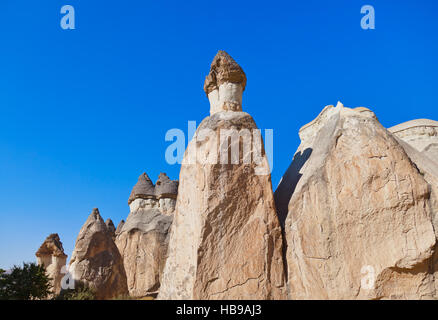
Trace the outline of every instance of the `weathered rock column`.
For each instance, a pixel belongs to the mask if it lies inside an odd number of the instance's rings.
[[[52,290],[55,295],[59,294],[61,290],[61,281],[64,275],[62,272],[62,269],[66,264],[67,255],[64,252],[64,250],[58,234],[50,234],[45,240],[36,253],[38,265],[43,265],[45,268],[48,275],[51,279],[51,283],[53,287]]]
[[[139,178],[131,193],[128,203],[130,207],[130,213],[125,223],[121,226],[116,238],[116,243],[123,258],[124,267],[125,267],[130,295],[134,297],[155,296],[160,288],[160,279],[167,255],[167,251],[169,236],[169,232],[173,217],[178,187],[178,181],[173,181],[168,178],[166,174],[161,173],[155,187],[147,174],[143,173]]]
[[[180,182],[174,220],[171,230],[168,256],[162,278],[159,299],[280,299],[285,298],[281,231],[275,208],[268,162],[262,150],[254,150],[255,137],[259,138],[260,149],[264,149],[255,123],[250,115],[242,111],[242,93],[246,84],[246,77],[240,66],[225,52],[219,51],[212,63],[210,72],[205,81],[204,89],[210,101],[210,117],[205,118],[198,128],[186,151],[180,173]],[[262,171],[263,175],[255,174]]]

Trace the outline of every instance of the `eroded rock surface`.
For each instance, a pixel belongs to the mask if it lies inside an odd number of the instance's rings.
[[[198,128],[186,151],[180,173],[180,182],[174,220],[171,230],[168,256],[163,275],[158,299],[281,299],[285,297],[281,229],[276,215],[268,163],[262,151],[263,145],[260,140],[260,149],[255,151],[252,144],[252,134],[258,128],[250,115],[240,111],[237,95],[244,87],[246,79],[240,67],[226,54],[219,52],[213,63],[204,88],[209,97],[211,105],[211,116],[204,119]],[[230,89],[229,94],[217,99],[210,94],[217,89],[216,84]],[[220,134],[229,132],[242,133],[228,145],[228,137],[223,140],[226,144],[220,143]],[[240,91],[232,91],[233,83]]]
[[[70,262],[70,266],[69,270],[74,280],[94,289],[95,290],[97,299],[109,299],[128,294],[127,281],[122,259],[111,235],[97,208],[95,208],[90,215],[81,229],[77,238],[74,250]]]
[[[64,250],[58,234],[50,234],[45,240],[36,253],[37,261],[38,265],[43,265],[45,268],[48,276],[51,278],[52,290],[55,295],[60,293],[61,289],[61,281],[66,271],[62,270],[66,263],[67,256],[64,252]]]
[[[166,174],[161,173],[157,181],[155,187],[146,173],[143,173],[134,187],[128,202],[130,207],[130,213],[125,222],[117,233],[116,243],[123,258],[125,268],[128,282],[128,288],[131,296],[138,297],[142,297],[157,294],[160,286],[160,279],[161,275],[167,255],[167,251],[169,235],[169,230],[172,222],[178,188],[178,181],[173,181],[168,178]]]
[[[436,296],[433,273],[430,265],[436,241],[432,223],[431,190],[424,178],[395,137],[380,125],[373,113],[365,108],[349,109],[339,104],[336,108],[332,106],[326,107],[318,117],[300,130],[301,143],[290,166],[275,193],[279,216],[283,222],[287,249],[286,253],[289,299],[413,299],[432,298]]]

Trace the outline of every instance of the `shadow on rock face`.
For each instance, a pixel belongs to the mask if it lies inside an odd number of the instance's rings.
[[[277,210],[277,214],[282,228],[284,228],[285,222],[288,212],[288,205],[298,183],[302,175],[300,172],[301,169],[310,157],[312,153],[312,148],[308,148],[301,152],[296,153],[291,164],[282,178],[274,194],[274,197]]]

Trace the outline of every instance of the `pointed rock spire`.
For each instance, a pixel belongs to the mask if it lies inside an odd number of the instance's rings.
[[[58,234],[50,234],[45,240],[36,253],[38,265],[43,265],[45,268],[48,275],[51,279],[51,285],[53,286],[53,290],[54,294],[58,294],[61,290],[61,281],[64,275],[61,273],[62,269],[66,264],[67,255],[64,252],[64,250]]]
[[[105,223],[107,227],[108,231],[114,239],[115,236],[115,233],[116,229],[114,224],[110,218],[108,218]]]
[[[133,201],[138,198],[142,198],[147,199],[153,197],[155,197],[155,188],[151,180],[146,173],[144,173],[139,176],[137,184],[133,187],[131,194],[128,200],[128,204],[129,204]]]
[[[122,295],[128,294],[127,281],[122,258],[106,225],[100,215],[99,211],[96,207],[90,215],[81,229],[77,238],[75,246],[70,263],[69,271],[76,282],[83,284],[95,290],[97,299],[110,299]]]
[[[121,220],[118,225],[115,232],[116,235],[120,234],[125,223],[125,221],[123,220]]]

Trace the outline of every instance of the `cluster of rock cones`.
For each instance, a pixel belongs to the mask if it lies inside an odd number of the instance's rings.
[[[237,162],[198,161],[219,153],[225,146],[216,139],[222,130],[256,130],[257,126],[250,115],[242,111],[242,94],[246,85],[246,77],[241,67],[225,52],[219,51],[203,86],[210,102],[210,116],[202,121],[188,147],[181,167],[179,184],[161,173],[155,186],[146,174],[141,175],[129,198],[130,214],[116,229],[111,221],[104,222],[95,208],[79,233],[68,271],[75,280],[95,289],[98,299],[109,299],[128,294],[133,297],[155,296],[159,299],[434,299],[438,297],[438,161],[438,122],[429,120],[415,120],[387,129],[382,126],[373,112],[366,108],[346,108],[341,104],[325,107],[316,119],[299,129],[301,143],[274,194],[266,156],[262,149],[261,162],[242,161],[255,158],[251,148],[239,152]],[[60,291],[60,271],[66,260],[59,237],[51,234],[37,252],[38,262],[45,265],[53,280],[55,289]],[[207,138],[201,135],[206,129],[213,133]],[[196,161],[187,161],[194,151]],[[234,147],[232,143],[225,147],[227,152]],[[266,174],[259,174],[261,167]]]

